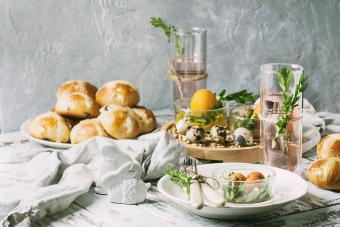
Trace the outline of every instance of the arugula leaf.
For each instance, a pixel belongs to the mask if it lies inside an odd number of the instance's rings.
[[[189,173],[181,172],[178,170],[169,167],[165,169],[165,174],[169,175],[170,176],[170,180],[179,184],[183,187],[184,191],[189,194],[190,190],[190,185],[191,177]]]

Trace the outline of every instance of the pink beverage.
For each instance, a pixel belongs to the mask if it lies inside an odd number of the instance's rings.
[[[263,105],[261,109],[262,109],[263,112],[272,111],[277,111],[281,110],[281,108],[282,98],[280,94],[263,94],[263,100],[262,105]]]
[[[205,60],[203,59],[198,58],[190,59],[185,59],[179,58],[181,59],[176,59],[173,64],[176,72],[184,77],[189,77],[192,75],[197,75],[204,74],[205,72]]]

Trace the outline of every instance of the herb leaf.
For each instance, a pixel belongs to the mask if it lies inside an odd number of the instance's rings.
[[[155,27],[158,28],[164,29],[163,30],[167,38],[168,42],[170,42],[170,35],[172,30],[176,30],[175,26],[170,24],[166,24],[163,19],[155,17],[151,17],[150,24]]]
[[[190,190],[190,185],[191,177],[189,173],[184,172],[180,172],[180,171],[173,168],[166,168],[165,171],[166,174],[170,176],[170,180],[179,184],[183,187],[184,191],[189,194]]]
[[[301,76],[298,83],[295,88],[295,90],[291,93],[290,94],[289,87],[293,78],[293,74],[292,70],[285,67],[286,68],[283,68],[277,72],[277,76],[279,81],[279,84],[282,90],[281,94],[282,96],[282,111],[285,113],[281,116],[280,116],[277,123],[278,131],[279,134],[287,134],[286,129],[289,121],[291,120],[291,116],[290,116],[294,109],[298,104],[297,102],[298,102],[300,98],[300,94],[306,90],[308,86],[307,80],[307,76],[303,74]]]
[[[257,97],[256,95],[253,95],[253,93],[248,91],[245,89],[231,94],[227,94],[226,90],[224,89],[217,95],[216,96],[216,97],[218,101],[218,105],[220,105],[221,102],[219,101],[231,101],[233,100],[237,102],[237,103],[246,104],[252,104],[256,101]]]

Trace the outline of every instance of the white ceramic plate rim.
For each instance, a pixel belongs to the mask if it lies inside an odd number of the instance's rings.
[[[306,194],[307,194],[308,190],[308,183],[302,178],[298,175],[292,172],[282,169],[274,167],[266,166],[258,164],[240,163],[236,163],[230,162],[232,163],[226,163],[204,164],[207,165],[216,165],[215,170],[223,166],[227,166],[236,165],[240,166],[244,165],[249,166],[253,166],[255,169],[258,165],[258,167],[262,167],[267,168],[272,170],[276,173],[281,171],[286,172],[290,174],[295,174],[303,183],[305,188],[301,188],[301,192],[292,197],[286,197],[279,202],[274,202],[273,204],[273,199],[265,202],[254,204],[238,204],[228,203],[228,206],[219,208],[213,207],[209,207],[212,208],[216,209],[239,208],[239,209],[246,208],[258,208],[271,206],[284,205],[294,201],[300,198]],[[181,203],[190,206],[190,201],[179,198],[169,194],[163,186],[165,181],[169,181],[170,177],[166,175],[165,174],[158,182],[157,186],[159,191],[170,199]],[[197,167],[200,168],[200,166]]]
[[[63,143],[53,142],[45,140],[39,139],[33,137],[29,134],[27,129],[29,121],[29,119],[22,124],[20,128],[20,132],[27,138],[30,140],[40,144],[46,146],[54,148],[58,148],[65,149],[71,148],[76,145],[68,143]]]

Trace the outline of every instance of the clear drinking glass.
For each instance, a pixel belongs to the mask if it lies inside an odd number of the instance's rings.
[[[281,96],[281,89],[279,84],[277,75],[278,71],[284,68],[287,68],[293,71],[293,78],[289,88],[289,92],[295,91],[294,90],[303,72],[303,67],[299,65],[295,64],[277,63],[269,63],[261,65],[261,89],[260,87],[261,113],[273,110],[281,110],[282,99]],[[298,103],[298,107],[302,109],[302,95]]]
[[[206,80],[207,76],[206,71],[206,30],[195,27],[190,29],[181,29],[181,28],[171,32],[170,41],[170,62],[169,79],[173,80],[172,88],[173,90],[173,101],[186,98],[191,98],[195,91],[202,88],[206,88]]]
[[[260,102],[261,107],[260,120],[261,125],[260,129],[261,147],[263,154],[263,163],[269,165],[289,170],[301,174],[302,146],[302,115],[303,99],[301,94],[297,105],[290,114],[290,120],[287,125],[285,133],[279,133],[277,124],[280,117],[284,115],[282,108],[282,90],[279,84],[278,75],[279,70],[286,68],[290,69],[293,73],[293,77],[288,90],[289,93],[293,93],[303,72],[303,67],[299,65],[293,64],[270,63],[261,66],[261,98]]]

